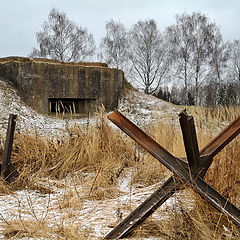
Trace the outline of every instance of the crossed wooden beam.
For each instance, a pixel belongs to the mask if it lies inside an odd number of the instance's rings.
[[[204,199],[214,207],[228,216],[236,225],[240,227],[240,210],[232,204],[223,196],[203,180],[204,177],[213,160],[213,157],[217,154],[231,141],[240,133],[240,117],[234,121],[222,131],[202,149],[199,151],[193,117],[188,115],[184,110],[179,115],[180,119],[179,119],[182,131],[186,154],[187,163],[184,158],[182,159],[175,157],[135,125],[118,111],[115,111],[108,116],[109,120],[110,120],[135,141],[172,172],[174,174],[165,183],[150,196],[127,217],[108,234],[104,239],[118,239],[127,237],[131,231],[145,220],[160,206],[171,196],[177,191],[184,188],[183,182],[184,183],[192,188]]]

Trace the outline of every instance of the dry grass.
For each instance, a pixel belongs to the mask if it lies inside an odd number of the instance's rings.
[[[239,162],[240,158],[240,140],[238,136],[235,140],[226,147],[215,157],[211,167],[207,173],[206,178],[207,182],[209,183],[216,189],[228,198],[231,202],[235,203],[239,208],[240,206],[240,166]]]
[[[154,158],[148,154],[147,154],[137,147],[136,148],[136,163],[132,180],[132,184],[138,184],[145,187],[161,181],[171,174],[159,161]],[[184,156],[184,151],[183,142],[179,131],[176,127],[170,126],[163,122],[158,122],[147,127],[147,133],[162,146],[170,152],[175,155],[180,156]]]
[[[222,128],[224,124],[228,123],[234,120],[238,117],[240,116],[240,107],[238,106],[227,106],[229,107],[224,106],[220,106],[213,108],[209,107],[185,106],[182,108],[186,108],[188,113],[194,116],[195,121],[198,127],[204,129],[204,128],[210,130],[210,131],[215,130],[219,127]]]
[[[31,188],[36,185],[39,179],[46,177],[53,179],[62,179],[75,172],[81,172],[92,173],[91,178],[89,178],[88,195],[97,199],[101,199],[115,197],[114,193],[118,178],[122,171],[128,167],[133,166],[135,153],[134,154],[133,141],[115,131],[107,124],[105,116],[102,112],[95,125],[84,128],[76,128],[68,129],[69,135],[58,140],[40,136],[37,134],[33,136],[28,134],[16,134],[15,147],[13,154],[12,161],[21,175],[14,184],[14,188],[27,186]],[[75,180],[82,178],[75,178]]]
[[[110,127],[103,111],[100,111],[96,125],[84,127],[73,127],[68,130],[68,135],[59,139],[54,139],[36,134],[16,134],[14,142],[14,150],[12,160],[21,175],[11,186],[1,182],[0,192],[9,194],[18,189],[22,189],[26,187],[46,193],[51,193],[51,189],[42,184],[43,179],[51,179],[60,188],[67,188],[59,200],[59,208],[63,211],[73,210],[78,211],[82,209],[83,201],[87,199],[96,200],[115,198],[121,193],[117,187],[119,179],[126,171],[132,171],[131,185],[143,187],[151,185],[164,179],[171,174],[159,162],[137,146],[131,139]],[[196,239],[201,240],[212,239],[240,239],[239,230],[221,214],[210,207],[192,192],[192,196],[195,200],[195,207],[188,209],[182,207],[180,211],[168,212],[169,217],[159,221],[151,219],[141,226],[132,236],[138,237],[147,237],[154,236],[160,239]],[[240,149],[240,137],[238,137],[216,156],[213,163],[206,176],[206,181],[240,207],[240,167],[239,163]],[[81,232],[78,227],[68,225],[51,228],[44,222],[34,222],[28,223],[23,221],[4,223],[5,238],[18,237],[40,237],[53,239],[54,234],[60,236],[64,239],[88,239],[88,232]],[[192,108],[187,111],[194,115],[197,127],[198,138],[200,147],[205,145],[223,126],[222,122],[226,123],[239,115],[239,109],[231,108],[208,109]],[[185,153],[180,128],[171,126],[163,122],[159,122],[146,128],[148,133],[170,152],[179,157],[184,157]],[[70,188],[67,187],[69,180],[74,187]],[[210,132],[207,128],[213,125],[214,130]],[[43,231],[37,228],[40,223]]]
[[[240,206],[240,167],[239,163],[240,157],[240,136],[237,136],[236,139],[226,146],[221,152],[217,154],[205,178],[211,185],[228,198],[234,203],[238,206]],[[191,107],[187,109],[195,118],[198,124],[198,132],[207,132],[211,136],[218,134],[225,126],[239,117],[240,117],[240,106],[231,106],[229,107],[205,108],[195,107]],[[206,125],[212,127],[207,131],[205,127]],[[200,134],[198,139],[202,140],[203,138]],[[205,144],[208,142],[207,140]],[[204,145],[200,144],[202,146]]]
[[[236,240],[240,238],[240,230],[229,221],[223,214],[218,212],[203,201],[197,194],[190,190],[191,197],[195,202],[194,208],[185,208],[180,205],[178,210],[174,209],[170,209],[168,213],[168,217],[160,220],[156,220],[152,218],[148,220],[137,229],[131,236],[137,238],[144,237],[156,237],[161,240],[205,240],[227,239]]]
[[[23,238],[44,239],[64,239],[79,240],[83,240],[90,239],[89,236],[89,232],[87,231],[83,231],[79,225],[77,226],[71,225],[73,226],[68,226],[60,225],[57,227],[51,227],[45,223],[44,222],[34,221],[14,220],[16,221],[11,221],[7,222],[3,225],[4,229],[2,232],[3,236],[4,234],[4,239],[19,239]]]

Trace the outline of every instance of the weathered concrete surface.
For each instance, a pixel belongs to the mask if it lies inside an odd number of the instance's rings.
[[[50,103],[51,99],[77,99],[81,103],[79,109],[80,113],[84,113],[93,112],[99,104],[103,104],[107,110],[111,110],[117,106],[122,87],[124,76],[123,72],[121,70],[108,68],[106,64],[100,63],[64,63],[57,61],[42,59],[34,59],[15,57],[10,57],[6,58],[0,58],[0,78],[14,87],[18,92],[21,98],[31,107],[41,113],[50,114]]]

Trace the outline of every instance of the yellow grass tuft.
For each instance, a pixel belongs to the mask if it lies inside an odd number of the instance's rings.
[[[95,125],[86,127],[75,127],[68,129],[68,136],[65,136],[60,139],[54,139],[47,137],[40,136],[39,134],[32,135],[28,134],[17,134],[14,141],[15,145],[12,160],[20,174],[13,186],[15,189],[28,187],[34,189],[38,188],[46,192],[39,184],[39,179],[49,177],[52,179],[62,179],[76,172],[92,173],[92,178],[89,182],[88,191],[88,196],[98,199],[111,198],[115,196],[114,189],[118,181],[118,177],[125,168],[133,166],[135,154],[132,141],[128,138],[120,134],[109,126],[104,113],[100,113]]]
[[[193,208],[189,208],[183,207],[180,202],[176,209],[170,209],[167,216],[159,220],[154,219],[153,217],[148,220],[144,223],[137,229],[133,232],[132,236],[133,238],[148,237],[156,237],[161,240],[171,239],[184,240],[188,239],[191,240],[214,240],[219,239],[236,240],[240,238],[240,231],[237,227],[233,225],[231,221],[226,218],[223,213],[220,213],[214,209],[203,200],[196,193],[189,189],[191,199],[194,199],[195,205]]]
[[[90,239],[89,236],[89,232],[82,229],[81,226],[68,225],[64,226],[65,225],[60,225],[57,227],[53,227],[48,225],[44,222],[36,221],[14,220],[13,221],[9,221],[1,224],[2,229],[3,227],[2,234],[4,235],[4,239],[19,239],[23,238],[46,239],[60,239],[79,240],[83,240]]]

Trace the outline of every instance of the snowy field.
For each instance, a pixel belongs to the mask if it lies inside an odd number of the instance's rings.
[[[47,223],[48,227],[57,228],[60,226],[71,226],[88,233],[86,237],[80,239],[102,239],[112,228],[132,211],[159,187],[161,186],[161,182],[148,187],[139,187],[130,184],[131,180],[131,171],[129,171],[121,175],[118,185],[119,193],[116,198],[101,201],[86,199],[82,196],[82,186],[74,184],[74,174],[60,181],[56,181],[48,179],[43,179],[39,184],[51,189],[52,193],[44,193],[28,189],[16,191],[12,194],[0,196],[0,239],[6,239],[2,231],[8,222],[20,221],[23,225],[27,222],[41,223],[42,222]],[[66,129],[71,125],[82,125],[91,124],[96,121],[96,117],[81,119],[64,120],[42,115],[37,113],[25,105],[17,95],[15,91],[6,84],[0,81],[0,134],[4,140],[7,126],[8,118],[9,113],[17,114],[17,132],[23,132],[27,130],[31,133],[37,132],[45,136],[56,138],[66,133]],[[178,115],[181,110],[172,104],[162,101],[152,96],[149,96],[134,90],[127,90],[127,92],[120,101],[118,110],[139,126],[143,128],[148,124],[160,120],[172,125],[178,126]],[[188,191],[181,191],[164,203],[153,215],[150,219],[159,220],[167,217],[168,212],[178,211],[179,206],[191,207],[194,203],[188,195]],[[48,238],[39,238],[21,237],[21,239],[65,239],[57,234],[53,234]],[[76,203],[74,208],[63,208],[65,198]],[[77,173],[81,175],[83,182],[88,180],[89,175],[85,173]],[[20,239],[14,236],[10,239]]]

